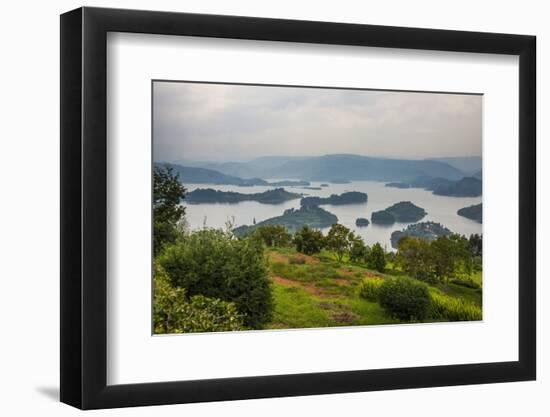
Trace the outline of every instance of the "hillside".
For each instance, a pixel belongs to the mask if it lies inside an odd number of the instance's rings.
[[[476,197],[482,195],[482,181],[476,178],[470,177],[465,177],[460,180],[453,182],[449,184],[437,186],[433,191],[433,194],[438,195],[444,196],[459,197]]]
[[[184,184],[207,184],[230,185],[246,186],[257,185],[268,185],[267,181],[257,178],[244,179],[234,176],[227,175],[218,171],[200,167],[193,167],[167,163],[159,163],[158,165],[172,168],[172,169],[178,176],[180,181]]]

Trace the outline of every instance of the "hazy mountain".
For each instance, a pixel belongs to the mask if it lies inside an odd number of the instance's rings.
[[[179,176],[179,180],[183,183],[200,184],[219,184],[244,186],[257,185],[268,185],[268,183],[262,179],[256,178],[245,179],[234,176],[229,176],[218,171],[199,167],[195,167],[183,166],[175,164],[166,163],[158,164],[173,168],[172,169]]]
[[[477,156],[473,156],[471,157],[452,157],[432,158],[429,159],[432,160],[443,162],[448,164],[462,171],[467,174],[474,176],[473,174],[481,170],[482,168],[482,158]]]
[[[265,157],[257,158],[248,162],[236,162],[218,163],[214,162],[204,163],[202,167],[219,171],[227,175],[243,177],[276,178],[292,178],[311,181],[366,180],[387,181],[396,181],[424,176],[456,180],[465,176],[464,172],[445,162],[434,160],[412,160],[368,157],[364,156],[347,154],[335,154],[316,157]]]

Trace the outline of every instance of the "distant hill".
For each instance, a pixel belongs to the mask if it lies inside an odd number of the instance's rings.
[[[283,215],[267,219],[254,225],[237,227],[232,232],[237,236],[245,236],[252,232],[257,228],[263,225],[284,225],[291,234],[299,230],[305,225],[307,225],[313,228],[321,228],[328,227],[338,222],[337,216],[317,206],[303,206],[299,209],[288,209],[284,211]]]
[[[257,158],[247,162],[207,162],[201,163],[202,167],[218,171],[227,175],[240,177],[277,178],[283,177],[308,181],[341,182],[360,180],[391,181],[397,181],[424,176],[433,178],[438,177],[453,180],[460,179],[466,175],[463,171],[445,162],[434,160],[415,160],[384,158],[379,158],[350,154],[333,154],[324,156],[304,157],[285,157],[287,156]]]
[[[481,170],[482,168],[482,158],[477,156],[472,156],[470,157],[452,157],[432,158],[429,159],[432,160],[443,162],[448,164],[460,170],[466,174],[472,175],[472,174]]]
[[[476,197],[482,195],[482,181],[476,178],[470,177],[465,177],[460,180],[445,185],[441,185],[437,187],[433,190],[433,194],[438,195],[444,196],[461,197]]]
[[[395,204],[381,211],[373,212],[371,216],[371,220],[373,224],[392,224],[396,222],[401,222],[405,223],[418,221],[425,217],[427,213],[424,209],[415,205],[409,201],[404,201]]]
[[[332,205],[336,205],[357,204],[366,203],[368,199],[368,195],[366,193],[358,192],[346,192],[339,195],[333,194],[328,197],[305,197],[301,199],[300,204],[303,206]]]
[[[291,193],[281,188],[270,190],[260,193],[245,194],[236,192],[227,192],[216,190],[210,188],[206,189],[200,188],[186,194],[185,199],[186,202],[191,204],[212,203],[236,203],[244,201],[256,201],[265,204],[279,204],[289,200],[297,199],[302,197],[302,194]]]
[[[258,178],[245,179],[224,174],[218,171],[200,167],[195,167],[183,166],[175,164],[165,163],[159,163],[158,165],[169,167],[179,176],[179,180],[184,184],[207,184],[230,185],[246,186],[257,185],[268,185],[268,182]]]
[[[475,221],[479,223],[482,223],[482,205],[481,203],[479,204],[470,206],[459,209],[457,212],[458,215],[462,216]]]

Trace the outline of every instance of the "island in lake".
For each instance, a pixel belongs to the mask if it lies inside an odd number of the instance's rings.
[[[355,225],[358,227],[367,227],[370,223],[368,219],[366,218],[357,218],[355,222]]]
[[[353,191],[354,192],[345,192],[340,195],[333,194],[328,197],[305,197],[299,202],[303,206],[334,205],[357,204],[366,203],[368,199],[368,195],[365,193]]]
[[[482,179],[475,177],[464,177],[458,180],[450,180],[445,178],[420,176],[408,181],[388,183],[384,186],[388,187],[405,189],[410,188],[422,188],[426,190],[431,191],[436,195],[455,197],[479,197],[482,193]]]
[[[266,204],[279,204],[291,200],[301,198],[302,194],[292,193],[287,191],[283,188],[278,188],[259,193],[255,193],[247,194],[229,191],[222,191],[209,188],[205,189],[200,188],[186,194],[185,202],[192,204],[211,203],[227,203],[232,204],[244,201],[255,201]]]
[[[464,217],[475,221],[479,223],[482,223],[482,205],[481,203],[479,204],[470,206],[462,208],[457,211],[457,214]]]
[[[290,208],[284,211],[283,215],[267,219],[250,226],[244,225],[233,229],[233,233],[239,237],[246,236],[262,225],[280,225],[285,226],[290,233],[294,233],[306,225],[312,228],[322,228],[329,227],[338,222],[337,216],[317,206],[303,206],[299,209]]]
[[[436,240],[440,236],[447,236],[453,234],[450,230],[439,223],[429,221],[410,225],[401,231],[394,231],[391,235],[391,244],[393,248],[397,248],[400,240],[404,237],[409,236],[431,241]]]
[[[392,224],[396,222],[408,223],[409,222],[415,222],[421,220],[427,213],[424,209],[415,205],[409,201],[402,201],[404,202],[399,202],[383,210],[371,213],[371,221],[375,224]]]

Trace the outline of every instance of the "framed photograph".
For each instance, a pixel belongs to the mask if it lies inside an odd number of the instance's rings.
[[[61,15],[61,402],[88,409],[534,380],[536,376],[536,337],[535,36],[210,15],[94,8],[81,8]]]

